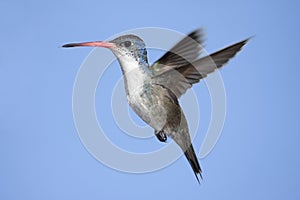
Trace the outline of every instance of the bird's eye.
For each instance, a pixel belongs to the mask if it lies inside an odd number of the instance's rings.
[[[132,44],[132,42],[130,41],[126,41],[121,44],[121,45],[127,48],[131,46]]]

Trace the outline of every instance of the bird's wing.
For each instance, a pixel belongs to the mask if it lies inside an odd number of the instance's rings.
[[[160,58],[151,66],[151,70],[152,70],[154,74],[160,74],[170,69],[179,67],[185,65],[186,65],[195,60],[200,55],[203,50],[204,34],[204,30],[201,28],[192,32],[180,41]]]
[[[170,68],[162,73],[156,75],[153,79],[153,81],[162,85],[168,88],[179,98],[183,94],[195,83],[199,82],[203,78],[204,78],[210,73],[214,71],[218,68],[220,68],[236,55],[247,42],[249,39],[244,40],[224,48],[218,51],[207,56],[203,57],[185,65]]]

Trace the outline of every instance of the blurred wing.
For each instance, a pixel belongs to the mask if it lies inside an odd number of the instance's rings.
[[[214,53],[194,61],[193,62],[183,66],[178,66],[177,68],[173,68],[159,75],[154,78],[156,82],[168,88],[179,98],[183,94],[195,83],[199,82],[201,79],[206,77],[210,73],[214,71],[218,68],[220,68],[236,55],[247,42],[250,39],[247,39],[242,41],[235,44],[229,46]]]
[[[185,37],[180,41],[172,48],[167,52],[152,65],[151,68],[155,75],[156,74],[160,74],[170,69],[179,67],[180,66],[186,65],[198,58],[201,53],[203,49],[202,45],[204,41],[204,31],[202,28],[194,31]]]

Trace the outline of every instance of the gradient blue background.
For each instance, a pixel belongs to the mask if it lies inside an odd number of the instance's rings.
[[[299,85],[298,80],[300,69],[298,62],[299,50],[299,11],[300,5],[298,1],[232,1],[197,1],[186,0],[182,2],[146,1],[65,1],[20,1],[0,1],[1,45],[0,56],[0,199],[176,199],[300,199],[299,181],[300,177],[300,164]],[[201,26],[206,27],[207,37],[207,50],[211,52],[252,35],[256,35],[236,58],[221,71],[227,94],[227,117],[221,138],[209,156],[201,160],[204,179],[200,188],[197,183],[184,157],[168,167],[155,173],[135,174],[120,173],[101,164],[86,151],[77,134],[72,117],[72,96],[73,84],[80,65],[91,50],[87,48],[68,50],[57,47],[67,42],[105,39],[112,35],[128,29],[148,26],[169,28],[185,33]],[[194,88],[197,93],[207,95],[205,86],[202,82]],[[199,150],[205,129],[196,136],[195,147]],[[116,65],[111,70],[117,80],[121,75],[120,68]],[[209,98],[205,97],[200,104],[205,112],[205,105],[209,106]],[[119,130],[115,125],[106,123],[115,135]],[[209,120],[209,115],[200,122],[205,127]],[[158,141],[154,138],[146,141],[157,146]],[[124,143],[121,138],[115,137],[116,143]]]

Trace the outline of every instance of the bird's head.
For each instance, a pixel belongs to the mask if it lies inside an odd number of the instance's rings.
[[[63,45],[62,47],[80,47],[84,46],[99,47],[109,48],[116,56],[119,60],[121,62],[133,62],[135,61],[141,64],[148,64],[146,47],[144,42],[142,39],[135,35],[130,34],[128,35],[124,35],[116,38],[108,42],[104,41],[85,42],[81,43],[71,43]]]

